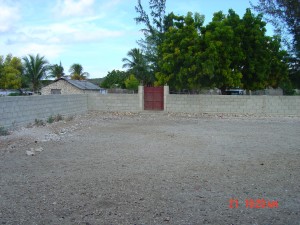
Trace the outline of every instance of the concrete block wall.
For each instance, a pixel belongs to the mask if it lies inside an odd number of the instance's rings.
[[[293,115],[300,116],[300,98],[297,96],[245,96],[247,95],[239,96],[234,96],[210,95],[212,96],[204,95],[166,95],[165,108],[165,112],[175,112],[198,113],[222,113],[245,114],[257,114],[280,115]]]
[[[109,111],[130,112],[134,112],[141,111],[140,105],[139,103],[140,95],[138,94],[89,94],[88,97],[88,110],[105,111]]]
[[[88,110],[103,111],[138,112],[143,111],[143,91],[138,94],[93,94],[63,95],[26,96],[14,97],[0,97],[0,126],[9,127],[18,127],[32,123],[36,119],[46,120],[49,116],[58,114],[65,115],[73,115],[87,112]],[[245,114],[258,114],[287,116],[291,115],[296,116],[300,116],[300,96],[245,96],[199,95],[172,95],[168,94],[168,87],[165,87],[164,102],[164,112],[202,113],[222,113]]]
[[[7,97],[0,97],[0,126],[9,127],[17,126],[15,127],[26,125],[35,121],[35,119],[44,120],[48,118],[52,115],[58,115],[56,114],[67,115],[72,115],[79,114],[87,112],[87,95],[83,94],[78,95],[65,95],[29,96]]]
[[[295,115],[300,116],[300,97],[298,96],[263,96],[265,97],[264,108],[266,114],[270,114],[289,115]]]

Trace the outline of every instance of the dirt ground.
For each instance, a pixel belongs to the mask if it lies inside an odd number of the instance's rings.
[[[300,118],[276,117],[256,117],[216,115],[199,115],[152,113],[103,113],[91,112],[84,115],[76,116],[72,121],[62,121],[40,127],[24,128],[14,131],[10,136],[0,136],[0,224],[176,224],[180,225],[191,224],[248,224],[255,225],[279,224],[300,225]]]

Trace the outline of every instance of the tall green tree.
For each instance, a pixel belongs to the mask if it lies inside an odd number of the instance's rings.
[[[165,30],[165,20],[166,0],[149,0],[149,5],[150,13],[148,14],[144,8],[140,0],[138,0],[138,4],[135,8],[138,15],[135,19],[137,24],[143,24],[145,27],[141,30],[144,34],[144,38],[138,41],[138,43],[144,52],[147,59],[150,63],[150,69],[153,74],[158,71],[158,62],[159,58],[158,51],[158,46],[162,43]]]
[[[159,63],[160,71],[156,75],[157,80],[156,84],[161,85],[167,83],[171,89],[179,90],[184,89],[198,89],[204,87],[217,87],[224,93],[227,88],[238,87],[242,87],[249,90],[263,89],[269,86],[276,87],[283,82],[287,82],[286,70],[287,68],[285,51],[282,51],[277,37],[268,37],[266,34],[266,23],[262,21],[262,16],[252,14],[251,10],[247,9],[243,19],[232,10],[226,15],[221,12],[215,13],[212,21],[203,27],[204,18],[197,14],[188,13],[185,17],[179,16],[175,16],[171,14],[167,16],[169,27],[168,31],[164,35],[164,40],[159,47],[159,53],[161,56]]]
[[[242,80],[245,89],[251,90],[264,89],[270,86],[277,87],[281,81],[287,79],[287,65],[285,59],[287,56],[286,52],[281,50],[280,42],[278,37],[270,37],[266,35],[266,23],[262,19],[262,14],[255,16],[250,9],[247,9],[241,22],[242,26],[241,41],[241,46],[245,56],[241,66],[241,71],[243,75]]]
[[[137,91],[138,89],[139,83],[138,78],[137,80],[133,74],[132,73],[129,77],[129,78],[126,79],[125,82],[126,89]]]
[[[71,74],[71,79],[76,80],[86,80],[86,79],[89,75],[89,73],[88,72],[84,72],[83,68],[81,64],[76,63],[72,65],[71,66],[69,70],[69,71]]]
[[[109,71],[106,77],[104,78],[103,82],[101,82],[100,86],[103,88],[112,88],[116,87],[121,88],[126,88],[125,84],[125,80],[129,77],[128,76],[127,72],[124,71],[114,70],[110,72]]]
[[[259,0],[257,5],[252,4],[253,8],[259,12],[264,14],[265,18],[268,22],[272,23],[275,28],[275,32],[281,36],[283,41],[287,47],[289,51],[289,72],[290,78],[295,87],[300,88],[300,24],[300,0]]]
[[[279,37],[277,36],[273,36],[275,37],[269,37],[269,41],[267,43],[268,48],[269,52],[269,65],[270,65],[268,73],[268,86],[275,88],[280,87],[285,91],[290,91],[289,88],[284,88],[288,85],[291,86],[291,82],[288,73],[289,68],[288,64],[289,56],[288,58],[288,53],[284,50],[281,49],[281,42]]]
[[[123,68],[128,68],[128,72],[131,74],[135,74],[133,75],[141,82],[145,84],[149,82],[153,81],[153,77],[151,77],[149,72],[146,58],[143,53],[140,49],[134,48],[127,53],[127,57],[123,58],[122,60],[124,64],[123,63]]]
[[[0,79],[0,88],[7,89],[20,89],[22,84],[21,72],[19,70],[12,68],[14,67],[9,66],[5,66],[3,69],[3,74]]]
[[[202,63],[204,75],[209,77],[210,82],[210,86],[216,87],[220,89],[224,94],[227,87],[237,87],[241,86],[241,82],[242,74],[240,70],[237,62],[240,61],[243,56],[241,47],[239,42],[235,42],[238,40],[234,27],[229,24],[228,19],[222,12],[219,12],[214,14],[213,20],[206,26],[203,35],[204,44],[203,45],[203,59]],[[230,14],[234,19],[235,15],[234,12],[230,10]]]
[[[291,48],[298,57],[300,57],[300,17],[300,0],[259,0],[256,6],[252,4],[253,8],[259,12],[264,14],[265,18],[268,22],[272,23],[276,30],[275,31],[285,36],[285,38],[290,38],[284,34],[288,34],[292,36]]]
[[[64,76],[65,75],[63,65],[62,67],[61,61],[59,65],[57,64],[56,64],[49,66],[49,74],[48,78],[49,77],[53,78],[58,79]]]
[[[243,31],[241,34],[241,45],[243,50],[245,54],[245,58],[242,63],[242,69],[241,69],[243,76],[242,80],[245,89],[250,90],[264,89],[267,85],[267,79],[269,67],[269,53],[266,47],[267,42],[268,38],[266,36],[266,23],[262,19],[262,15],[255,16],[248,8],[241,21]]]
[[[22,82],[22,71],[23,71],[21,59],[16,57],[12,57],[12,55],[10,54],[6,56],[5,61],[1,55],[0,60],[0,88],[7,89],[17,89],[21,88]]]
[[[155,85],[161,85],[168,84],[171,88],[176,90],[189,89],[193,89],[200,86],[201,68],[201,58],[200,33],[201,27],[204,21],[204,17],[197,13],[194,16],[192,13],[188,13],[186,17],[182,16],[176,16],[172,13],[167,16],[169,21],[169,28],[165,35],[164,40],[159,47],[159,51],[160,59],[159,63],[160,71],[156,73],[157,82],[155,82]]]
[[[4,60],[4,58],[1,54],[0,57],[0,80],[2,78],[3,74]]]
[[[24,70],[24,74],[25,76],[31,84],[32,88],[33,91],[36,92],[39,90],[41,82],[41,78],[42,79],[46,77],[46,73],[48,69],[48,62],[43,55],[42,58],[38,53],[36,56],[32,55],[28,55],[27,57],[23,57],[24,65],[23,63]]]

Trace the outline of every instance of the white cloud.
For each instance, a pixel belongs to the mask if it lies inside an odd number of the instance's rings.
[[[50,63],[62,61],[66,67],[74,62],[79,62],[83,64],[86,71],[103,76],[113,68],[118,68],[122,65],[121,60],[126,54],[131,45],[135,45],[135,40],[128,42],[128,39],[133,39],[134,35],[130,26],[127,21],[128,14],[132,22],[130,11],[126,7],[131,0],[113,0],[109,1],[99,0],[55,0],[54,4],[50,1],[4,0],[0,0],[0,43],[1,55],[11,53],[15,56],[22,57],[29,54],[45,56]],[[102,59],[101,64],[99,64],[99,59]],[[5,33],[1,34],[4,29]]]
[[[103,28],[98,25],[99,24],[92,22],[99,19],[99,17],[94,17],[90,18],[86,18],[81,21],[75,20],[68,20],[64,22],[58,23],[49,24],[46,26],[35,26],[33,25],[21,28],[18,31],[15,35],[7,40],[6,43],[10,45],[21,43],[30,43],[34,42],[38,44],[71,44],[85,42],[100,42],[106,39],[119,37],[124,35],[124,32],[117,30],[112,30]]]
[[[1,11],[0,16],[0,32],[5,32],[10,31],[13,27],[14,23],[18,21],[20,17],[19,14],[20,16],[19,10],[17,6],[13,6],[7,5],[5,1],[0,0],[0,7]]]
[[[83,32],[80,31],[74,32],[72,37],[68,37],[68,40],[72,42],[72,41],[79,42],[98,42],[104,39],[119,37],[123,35],[123,33],[118,31],[112,31],[104,29],[96,29],[98,30],[94,30]]]
[[[21,47],[16,53],[16,55],[23,56],[25,56],[29,54],[33,54],[34,55],[39,54],[46,57],[48,60],[55,59],[66,49],[63,46],[59,45],[49,44],[51,45],[46,44],[42,44],[30,43],[26,45]]]
[[[75,16],[79,16],[90,15],[93,11],[93,7],[95,0],[77,0],[79,1],[73,0],[58,0],[58,1],[53,11],[56,15],[59,15],[64,17]]]
[[[102,6],[102,7],[100,8],[105,9],[107,10],[112,8],[118,5],[123,1],[125,0],[112,0],[105,2]]]

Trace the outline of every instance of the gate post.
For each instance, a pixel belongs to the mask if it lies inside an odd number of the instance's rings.
[[[167,100],[169,93],[169,86],[165,85],[164,88],[164,111],[168,110],[167,109]]]
[[[144,110],[144,86],[138,86],[139,103],[139,110],[142,111]]]

